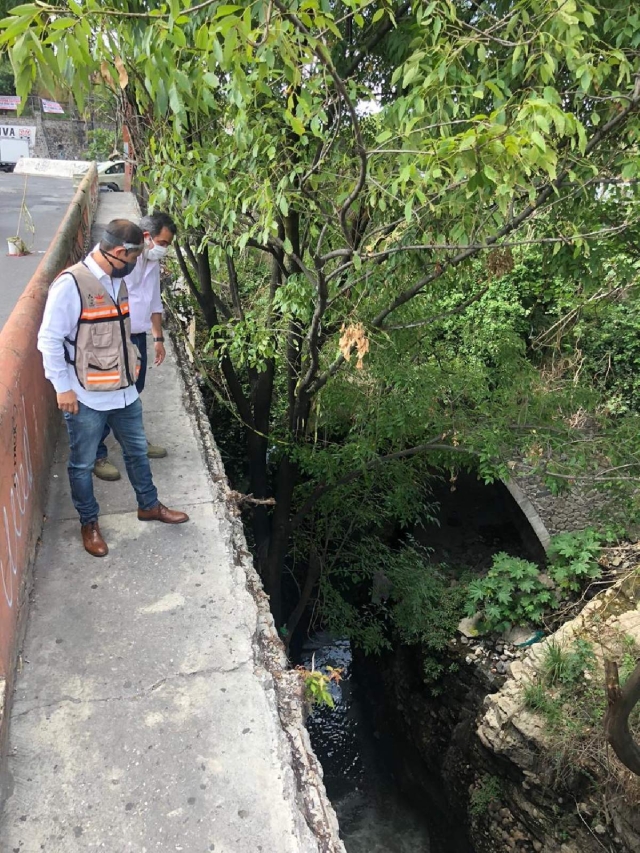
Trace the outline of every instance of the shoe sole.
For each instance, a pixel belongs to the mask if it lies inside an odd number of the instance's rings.
[[[106,476],[93,470],[93,473],[96,478],[109,482],[113,482],[117,481],[121,479],[121,476],[118,472],[118,476]]]
[[[147,453],[147,457],[151,459],[159,459],[166,458],[168,454],[166,452],[162,454],[152,453]]]
[[[97,558],[101,558],[107,555],[109,553],[108,549],[104,554],[97,554],[90,551],[86,548],[85,547],[85,551],[90,555]]]
[[[185,523],[190,520],[188,517],[186,519],[179,521],[168,521],[160,519],[154,518],[142,518],[138,516],[139,521],[147,522],[151,522],[155,521],[166,524],[175,525]]]

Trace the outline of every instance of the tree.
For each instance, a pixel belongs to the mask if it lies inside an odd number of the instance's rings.
[[[467,317],[495,294],[515,247],[537,242],[560,260],[614,239],[635,224],[638,126],[640,18],[632,3],[566,0],[387,2],[380,0],[259,0],[249,6],[209,0],[193,5],[174,0],[150,11],[140,2],[22,4],[5,23],[1,43],[10,47],[19,94],[26,95],[37,73],[46,81],[66,83],[80,104],[98,74],[120,93],[152,203],[176,213],[183,226],[177,260],[210,332],[208,355],[223,378],[224,393],[245,428],[250,490],[257,499],[275,497],[275,507],[257,506],[251,514],[257,562],[277,622],[282,623],[281,580],[292,536],[333,491],[358,486],[400,460],[411,466],[426,455],[443,465],[471,450],[495,475],[510,427],[528,422],[522,413],[540,390],[515,335],[497,329],[478,354],[457,353],[446,381],[436,331],[452,342],[451,319]],[[563,405],[555,399],[538,407],[545,424],[562,422]],[[318,562],[310,558],[303,599],[316,580]],[[577,298],[589,299],[600,283],[588,279]],[[618,194],[618,208],[603,203],[604,187]],[[434,389],[434,399],[421,399],[420,388]]]

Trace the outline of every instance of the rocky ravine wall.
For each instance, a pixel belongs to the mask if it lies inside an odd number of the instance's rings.
[[[593,673],[586,672],[585,677],[604,687],[603,661],[605,657],[619,661],[624,643],[635,642],[636,650],[640,645],[640,546],[619,550],[633,557],[626,562],[635,563],[625,578],[587,604],[578,617],[568,622],[544,641],[533,646],[522,659],[512,662],[510,676],[500,690],[487,696],[477,726],[478,754],[484,753],[486,773],[507,771],[499,800],[487,804],[487,810],[472,822],[472,832],[478,853],[497,853],[509,850],[536,851],[540,853],[600,853],[604,850],[640,853],[640,780],[623,767],[606,744],[600,718],[584,742],[579,745],[566,733],[566,741],[553,737],[543,716],[526,709],[524,696],[527,685],[535,684],[550,646],[566,650],[572,648],[578,639],[588,642],[596,655],[597,667]],[[473,785],[475,791],[487,784],[487,776],[476,772]],[[559,763],[565,765],[562,784],[558,782]]]
[[[471,849],[462,840],[451,846],[450,826],[442,826],[446,849],[466,853],[554,853],[640,853],[640,781],[625,770],[605,744],[600,717],[584,755],[569,758],[569,772],[558,777],[559,746],[549,736],[546,721],[524,708],[524,687],[535,679],[548,645],[570,646],[577,637],[591,642],[600,664],[605,653],[619,661],[620,639],[625,634],[640,646],[640,544],[609,555],[610,563],[627,577],[589,602],[578,616],[544,641],[524,649],[499,639],[458,637],[450,646],[450,658],[455,670],[442,681],[440,694],[433,696],[421,678],[422,661],[416,648],[401,648],[378,661],[368,680],[379,685],[371,702],[378,702],[376,725],[380,733],[393,732],[397,763],[396,777],[401,787],[436,819],[445,815],[459,826],[466,824]],[[600,668],[590,676],[597,691],[600,684],[604,701],[604,676]]]

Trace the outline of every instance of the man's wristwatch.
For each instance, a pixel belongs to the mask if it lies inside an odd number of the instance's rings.
[[[154,335],[153,340],[155,342],[160,342],[164,343],[164,338],[163,336],[159,337],[155,337]]]

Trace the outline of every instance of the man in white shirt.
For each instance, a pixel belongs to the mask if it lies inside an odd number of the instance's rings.
[[[154,366],[160,366],[166,357],[162,325],[163,309],[160,282],[160,261],[165,257],[177,231],[175,223],[167,213],[156,212],[143,217],[139,225],[143,232],[145,246],[132,273],[125,278],[129,296],[129,306],[131,318],[131,340],[139,349],[141,358],[140,371],[135,384],[139,393],[144,390],[147,367],[147,333],[152,330],[154,345]],[[100,479],[111,481],[119,480],[121,476],[119,470],[109,459],[105,442],[110,431],[108,424],[97,451],[94,473]],[[168,454],[164,447],[149,444],[147,451],[149,458],[164,458]]]
[[[122,448],[128,475],[137,497],[139,519],[175,524],[187,521],[188,515],[169,509],[159,502],[147,455],[147,443],[142,421],[142,408],[135,384],[137,352],[130,342],[130,324],[127,291],[121,280],[132,271],[144,245],[143,234],[138,225],[120,218],[109,223],[98,246],[84,261],[63,272],[51,285],[38,338],[38,349],[42,352],[45,375],[56,390],[58,406],[64,415],[70,442],[68,469],[73,503],[79,515],[84,548],[95,557],[109,553],[98,524],[99,507],[93,492],[92,471],[98,446],[105,424],[109,424]]]

